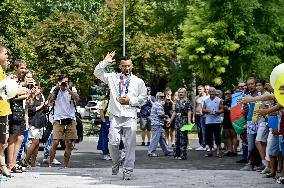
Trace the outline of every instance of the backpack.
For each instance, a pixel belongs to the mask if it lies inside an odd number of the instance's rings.
[[[77,137],[76,143],[82,142],[83,140],[83,124],[81,119],[82,119],[81,115],[80,114],[77,110],[75,101],[74,100],[71,95],[71,99],[73,103],[75,110],[75,116],[77,124],[76,125],[77,133],[78,139]],[[53,116],[54,114],[54,110],[55,102],[56,100],[60,89],[58,90],[56,90],[55,93],[53,101],[53,105],[50,111],[52,114]],[[71,86],[69,88],[72,92],[72,86]]]

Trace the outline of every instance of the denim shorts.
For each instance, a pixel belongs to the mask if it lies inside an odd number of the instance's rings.
[[[279,136],[280,152],[281,150],[282,156],[283,158],[284,156],[284,141],[283,136]]]
[[[151,122],[150,117],[140,117],[140,128],[142,131],[149,130],[150,132],[151,128]]]
[[[266,122],[262,122],[258,124],[260,125],[259,126],[257,132],[256,141],[267,142],[268,135],[269,131],[268,127],[266,126]]]
[[[280,149],[279,144],[279,136],[275,136],[270,133],[268,137],[267,145],[268,151],[268,155],[271,156],[276,156]]]
[[[248,148],[248,152],[250,152],[254,149],[255,145],[255,142],[256,134],[247,134]]]

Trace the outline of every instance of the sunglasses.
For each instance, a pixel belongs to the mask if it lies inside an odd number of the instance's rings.
[[[225,95],[230,95],[232,93],[225,93]]]
[[[165,96],[158,96],[161,98],[165,98]]]

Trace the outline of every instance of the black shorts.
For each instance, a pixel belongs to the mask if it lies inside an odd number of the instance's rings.
[[[206,124],[206,137],[205,139],[206,145],[211,146],[213,146],[213,137],[214,135],[215,143],[216,145],[220,145],[221,143],[221,124]]]
[[[6,137],[9,132],[8,131],[9,127],[8,126],[8,116],[0,116],[0,144],[5,144],[6,140]]]
[[[26,128],[25,129],[26,124],[25,126],[25,121],[19,121],[19,122],[12,120],[10,120],[9,123],[9,134],[14,134],[19,136],[20,135],[24,135],[25,130]]]
[[[234,129],[232,123],[230,119],[224,119],[223,124],[223,129]]]

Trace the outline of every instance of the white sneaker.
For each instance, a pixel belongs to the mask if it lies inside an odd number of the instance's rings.
[[[111,157],[108,155],[104,155],[103,159],[106,160],[111,160]]]
[[[61,161],[60,163],[57,159],[54,159],[52,163],[52,164],[57,165],[61,165]]]
[[[120,157],[120,158],[122,161],[125,157],[125,153],[126,152],[122,151]]]
[[[207,149],[202,147],[202,146],[200,146],[194,150],[199,151],[205,151]]]
[[[204,150],[207,150],[207,152],[210,152],[210,148],[209,147]],[[212,148],[212,152],[215,151],[215,148]]]
[[[42,162],[44,164],[49,164],[49,159],[48,158],[44,158]]]

